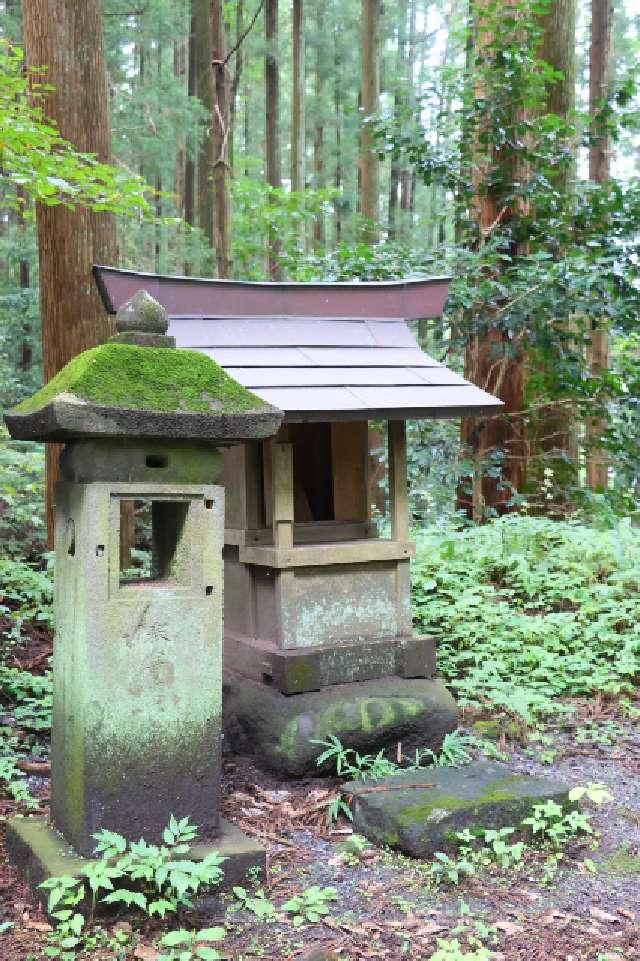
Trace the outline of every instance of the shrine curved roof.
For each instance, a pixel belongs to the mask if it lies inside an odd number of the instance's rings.
[[[112,314],[140,288],[147,290],[170,314],[169,334],[176,339],[177,346],[195,349],[214,359],[227,373],[262,399],[285,411],[285,421],[443,418],[495,413],[503,404],[423,352],[406,321],[441,315],[450,278],[438,277],[363,283],[297,283],[251,282],[157,275],[96,265],[93,272],[106,310]]]

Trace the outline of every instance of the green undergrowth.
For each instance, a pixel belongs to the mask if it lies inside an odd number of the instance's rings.
[[[630,693],[640,673],[640,532],[623,521],[613,530],[600,530],[577,524],[546,519],[510,516],[481,527],[458,532],[422,532],[418,538],[418,550],[413,572],[413,606],[415,626],[422,632],[438,634],[438,667],[448,684],[456,690],[461,706],[488,703],[518,715],[527,723],[568,709],[560,699],[595,695]]]
[[[165,411],[180,411],[198,413],[230,413],[259,409],[266,406],[264,402],[234,380],[212,360],[197,351],[133,346],[119,343],[107,343],[85,351],[74,358],[38,392],[14,408],[15,413],[26,414],[40,409],[59,395],[66,392],[99,405]]]

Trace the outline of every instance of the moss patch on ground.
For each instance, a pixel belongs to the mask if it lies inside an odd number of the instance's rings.
[[[603,872],[607,874],[626,876],[627,875],[636,875],[640,874],[640,855],[635,855],[625,848],[621,848],[612,852],[600,862],[600,867]]]
[[[100,406],[173,412],[178,411],[206,414],[228,414],[264,408],[267,404],[232,378],[209,357],[194,350],[141,347],[118,343],[107,343],[83,352],[72,360],[38,392],[15,407],[14,413],[27,414],[40,409],[64,392]]]

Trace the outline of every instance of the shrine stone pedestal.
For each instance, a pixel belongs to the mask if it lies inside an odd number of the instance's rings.
[[[6,416],[12,437],[67,442],[61,458],[62,480],[56,492],[52,764],[51,819],[16,818],[7,826],[8,851],[34,884],[53,874],[74,874],[94,852],[94,833],[106,828],[131,839],[158,843],[171,815],[188,818],[198,829],[198,841],[190,855],[201,858],[215,849],[229,859],[222,864],[229,881],[237,881],[251,866],[264,866],[264,849],[219,818],[221,734],[224,489],[214,484],[223,463],[216,444],[270,435],[279,425],[281,413],[250,394],[201,353],[171,349],[164,310],[143,292],[123,309],[116,340],[78,356],[38,393]],[[142,568],[132,567],[130,553],[137,524],[148,563]]]

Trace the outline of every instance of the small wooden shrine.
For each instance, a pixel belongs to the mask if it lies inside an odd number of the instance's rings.
[[[252,283],[157,276],[100,267],[94,273],[107,310],[113,312],[141,286],[166,307],[177,346],[195,348],[217,361],[234,379],[286,414],[276,438],[227,447],[221,483],[225,488],[225,665],[235,673],[288,695],[379,677],[429,678],[434,674],[433,639],[412,636],[409,567],[413,552],[408,511],[405,420],[480,415],[494,411],[501,403],[424,353],[406,322],[441,315],[448,288],[448,278],[368,283]],[[382,537],[372,515],[369,438],[371,422],[386,422],[389,533]]]

